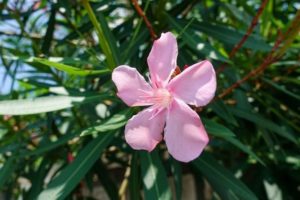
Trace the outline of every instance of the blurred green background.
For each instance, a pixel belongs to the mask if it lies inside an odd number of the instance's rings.
[[[0,0],[0,190],[0,199],[148,199],[206,199],[244,199],[293,200],[300,199],[300,103],[300,34],[300,2],[293,0],[147,0],[140,1],[129,0]],[[146,62],[154,37],[168,31],[175,33],[179,48],[178,65],[180,69],[204,59],[210,60],[218,73],[218,89],[215,100],[205,108],[197,109],[210,138],[210,142],[204,153],[196,160],[187,164],[181,163],[170,157],[163,142],[151,153],[131,149],[124,141],[124,126],[130,117],[138,112],[140,108],[129,108],[115,95],[116,89],[111,80],[111,70],[121,64],[129,64],[145,75],[148,70]]]

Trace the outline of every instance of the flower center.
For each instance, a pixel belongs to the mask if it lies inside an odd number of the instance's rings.
[[[164,107],[168,107],[171,102],[173,97],[172,96],[168,90],[163,88],[159,88],[155,90],[153,95],[153,99],[154,103],[160,106]]]

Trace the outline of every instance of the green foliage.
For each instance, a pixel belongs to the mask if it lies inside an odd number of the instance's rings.
[[[178,0],[138,1],[145,14],[137,12],[131,1],[88,0],[40,1],[19,0],[15,1],[0,1],[0,186],[0,195],[8,199],[94,199],[91,194],[101,186],[109,199],[185,199],[187,191],[195,194],[198,199],[244,199],[248,200],[263,199],[299,199],[300,175],[299,137],[300,129],[300,81],[299,58],[300,36],[299,4],[294,1],[281,1],[269,0],[259,17],[258,24],[252,24],[252,20],[257,16],[261,1],[248,0],[244,1],[226,0],[183,1]],[[111,71],[122,63],[136,68],[145,75],[148,70],[146,60],[152,45],[151,35],[141,14],[147,18],[158,36],[163,32],[170,31],[176,35],[179,48],[178,66],[183,70],[184,66],[206,59],[211,60],[216,70],[223,68],[218,75],[218,87],[217,96],[230,86],[250,73],[250,78],[222,98],[217,98],[198,113],[201,118],[210,138],[210,143],[201,156],[191,163],[183,164],[170,157],[163,142],[151,153],[132,150],[124,140],[124,125],[139,109],[129,108],[117,98],[115,87],[111,80]],[[251,73],[255,69],[268,61],[270,55],[277,58],[263,69],[264,73]],[[231,52],[245,35],[249,36],[233,56]],[[186,187],[186,177],[192,177],[195,192]],[[253,32],[247,33],[252,25]]]
[[[223,199],[234,199],[253,200],[258,199],[245,185],[233,176],[230,172],[225,169],[220,165],[212,158],[208,155],[207,154],[203,154],[202,156],[193,162],[194,165],[196,169],[202,172],[202,173],[220,196]]]
[[[59,175],[54,178],[47,186],[47,188],[40,193],[37,198],[41,200],[46,199],[64,199],[76,186],[90,169],[97,160],[99,155],[111,141],[114,135],[110,132],[105,135],[100,135],[95,139],[89,142],[76,157],[76,159],[70,164],[62,169]]]
[[[145,200],[157,199],[161,200],[166,199],[171,199],[171,193],[170,189],[168,185],[167,178],[164,167],[163,166],[156,151],[155,151],[151,154],[143,152],[140,153],[141,167],[141,172],[143,179],[145,195]]]

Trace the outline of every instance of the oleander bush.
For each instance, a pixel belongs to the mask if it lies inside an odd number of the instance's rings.
[[[163,199],[186,199],[184,191],[188,189],[183,178],[190,174],[195,188],[194,192],[197,199],[246,199],[291,200],[300,198],[300,67],[300,10],[300,3],[292,0],[201,0],[142,0],[63,0],[0,0],[0,7],[0,116],[0,199],[103,199],[105,195],[110,199]],[[123,138],[127,121],[144,108],[127,106],[117,95],[117,88],[112,79],[112,72],[117,66],[126,65],[133,67],[148,80],[149,76],[147,58],[154,42],[167,31],[175,36],[178,44],[177,66],[172,78],[179,76],[193,64],[205,60],[211,62],[216,73],[217,89],[214,97],[208,105],[200,107],[191,106],[201,119],[209,138],[209,143],[198,157],[190,162],[177,161],[169,152],[165,141],[161,141],[153,151],[135,150]],[[99,187],[104,189],[101,196],[91,194]],[[195,81],[185,88],[202,86]],[[190,148],[183,142],[178,151]],[[179,128],[184,122],[178,121]]]

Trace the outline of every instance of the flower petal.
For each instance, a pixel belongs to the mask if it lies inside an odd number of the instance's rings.
[[[168,86],[169,90],[173,93],[174,96],[182,100],[188,104],[194,105],[198,107],[199,106],[203,106],[207,104],[212,100],[215,95],[216,87],[216,75],[214,69],[212,65],[209,61],[202,61],[191,66],[186,69],[180,74],[171,80]]]
[[[134,149],[139,150],[143,150],[152,151],[155,147],[162,139],[162,134],[165,123],[166,115],[166,109],[162,110],[158,113],[157,112],[159,111],[152,106],[152,107],[146,109],[140,112],[129,120],[125,128],[125,138],[127,143]]]
[[[177,58],[178,50],[177,43],[176,39],[172,33],[168,32],[166,33],[162,33],[160,38],[154,42],[153,46],[147,60],[151,77],[152,85],[154,87],[162,87],[166,86],[171,76],[177,65]]]
[[[112,79],[116,86],[118,90],[118,91],[117,95],[129,106],[138,106],[151,105],[153,104],[149,101],[147,97],[152,95],[153,90],[151,86],[147,83],[142,75],[134,68],[124,65],[122,65],[116,68],[115,68],[112,74]]]
[[[172,103],[168,113],[166,124],[165,133],[164,137],[169,153],[177,160],[184,162],[188,162],[198,157],[208,143],[209,139],[202,123],[197,113],[192,110],[189,106],[182,101],[175,99]]]

